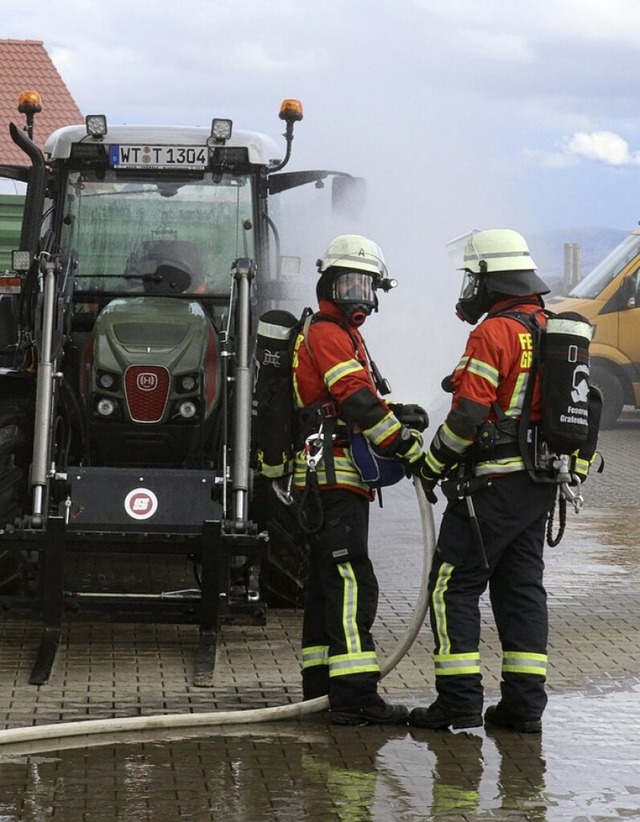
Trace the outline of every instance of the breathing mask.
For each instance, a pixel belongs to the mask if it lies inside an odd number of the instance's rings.
[[[377,302],[372,275],[363,271],[353,270],[335,269],[338,273],[334,276],[331,291],[331,299],[343,312],[354,326],[360,326],[377,306]]]

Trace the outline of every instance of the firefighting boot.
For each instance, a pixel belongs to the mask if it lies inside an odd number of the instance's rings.
[[[517,731],[523,733],[529,733],[536,734],[541,733],[542,727],[542,722],[540,718],[526,717],[515,713],[505,708],[500,702],[497,705],[487,708],[484,719],[488,729],[495,728]]]
[[[407,723],[409,717],[409,713],[406,707],[385,702],[381,697],[377,696],[376,701],[371,704],[359,707],[330,710],[330,715],[332,724],[345,725],[367,725],[371,724],[384,725],[403,725]]]
[[[445,730],[450,727],[454,729],[462,729],[482,726],[482,713],[454,713],[445,709],[437,700],[426,708],[419,707],[412,710],[409,716],[409,724],[414,727],[435,730]]]

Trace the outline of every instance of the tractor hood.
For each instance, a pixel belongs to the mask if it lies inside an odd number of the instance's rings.
[[[196,302],[157,297],[141,297],[128,299],[115,299],[106,306],[97,319],[93,331],[94,351],[96,367],[122,374],[130,364],[164,366],[171,372],[196,372],[202,369],[212,325],[201,305]]]

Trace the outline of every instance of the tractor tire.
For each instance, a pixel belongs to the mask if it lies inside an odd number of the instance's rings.
[[[593,385],[599,387],[603,395],[603,406],[600,424],[601,431],[613,428],[623,409],[624,403],[624,390],[622,385],[614,372],[601,365],[595,364],[591,367],[590,381]]]
[[[304,534],[301,530],[294,510],[280,501],[272,489],[270,482],[258,477],[252,503],[252,515],[261,530],[268,531],[270,541],[269,556],[260,569],[259,585],[262,597],[268,606],[279,608],[300,608],[304,602],[304,595],[309,563],[309,552]]]
[[[2,399],[0,403],[0,529],[12,528],[14,524],[26,511],[28,503],[28,470],[31,454],[31,437],[29,417],[25,406],[14,400]],[[0,546],[0,594],[15,593],[22,588],[22,564],[18,554]]]

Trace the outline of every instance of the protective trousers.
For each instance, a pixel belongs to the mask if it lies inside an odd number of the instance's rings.
[[[378,585],[368,553],[369,500],[348,490],[321,490],[320,495],[323,512],[323,526],[319,533],[309,537],[310,555],[310,569],[306,590],[302,637],[302,667],[303,697],[308,700],[327,693],[332,710],[360,707],[375,703],[380,672],[371,631],[378,605]]]
[[[492,480],[473,494],[473,502],[484,545],[489,568],[483,568],[478,545],[473,535],[465,500],[450,502],[443,516],[436,554],[430,577],[430,618],[435,644],[434,656],[438,702],[452,714],[477,714],[483,710],[483,692],[479,649],[480,633],[480,598],[489,583],[490,600],[502,648],[501,702],[505,708],[524,718],[539,719],[547,702],[545,690],[547,658],[548,618],[546,592],[543,584],[545,525],[556,491],[556,485],[536,484],[526,472],[515,472]]]

